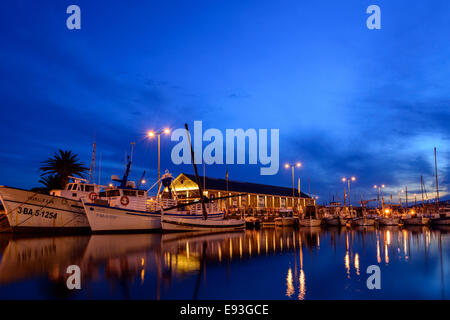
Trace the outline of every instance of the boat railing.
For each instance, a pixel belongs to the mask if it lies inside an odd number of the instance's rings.
[[[202,204],[200,203],[195,204],[190,206],[190,214],[193,215],[200,215],[203,213]],[[217,212],[219,211],[218,204],[216,203],[206,203],[205,206],[207,213]]]

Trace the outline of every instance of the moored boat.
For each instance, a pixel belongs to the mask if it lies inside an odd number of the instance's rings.
[[[284,226],[294,226],[297,224],[298,220],[297,218],[293,217],[293,213],[292,209],[281,209],[279,212],[279,216],[274,219],[275,226],[283,227]]]
[[[89,231],[89,224],[82,204],[80,199],[86,199],[86,201],[91,201],[97,197],[100,186],[87,183],[83,179],[73,178],[74,182],[68,183],[64,190],[51,190],[50,195],[42,194],[38,192],[3,186],[0,186],[0,199],[5,209],[5,214],[12,231],[15,232],[44,232],[48,231],[52,232],[61,231],[67,232],[68,230],[81,231]]]
[[[356,217],[351,220],[351,225],[354,226],[374,226],[375,224],[375,219],[373,218],[362,216],[364,217]]]
[[[299,219],[299,225],[305,227],[316,227],[321,225],[322,221],[323,220],[315,218],[309,217],[311,218],[303,218]]]
[[[410,217],[402,218],[402,223],[403,221],[404,225],[426,225],[430,222],[430,218],[421,216],[408,216]]]
[[[401,224],[401,219],[398,217],[382,217],[378,220],[380,225],[387,226],[395,226]]]
[[[236,230],[245,229],[245,220],[241,219],[223,219],[219,220],[209,219],[199,219],[197,218],[193,219],[186,216],[182,216],[178,217],[164,214],[161,219],[162,229],[166,231],[198,231],[219,232],[232,231]]]
[[[450,208],[448,207],[444,207],[439,209],[439,213],[435,214],[431,217],[431,224],[434,225],[450,225]]]

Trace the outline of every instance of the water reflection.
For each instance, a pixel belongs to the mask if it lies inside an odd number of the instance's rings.
[[[221,234],[188,233],[111,235],[56,237],[20,238],[0,234],[0,298],[137,298],[163,299],[180,298],[189,299],[196,298],[227,299],[231,298],[264,299],[366,298],[415,298],[444,298],[449,282],[446,266],[448,266],[449,230],[442,228],[433,231],[426,227],[397,227],[349,229],[345,228],[313,228],[296,229],[284,228],[268,228]],[[383,289],[379,294],[365,288],[366,269],[370,264],[378,264],[382,269]],[[65,290],[66,268],[73,264],[79,265],[82,271],[83,290],[76,292]],[[37,288],[33,291],[20,291],[24,283]]]

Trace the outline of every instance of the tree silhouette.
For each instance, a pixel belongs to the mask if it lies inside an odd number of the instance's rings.
[[[78,155],[73,153],[70,151],[65,151],[60,149],[58,152],[55,152],[54,156],[42,162],[42,166],[40,168],[41,173],[41,177],[44,178],[39,181],[46,186],[53,187],[56,183],[56,181],[59,181],[59,185],[56,187],[63,188],[67,184],[69,180],[69,176],[73,176],[84,177],[84,173],[88,172],[88,168],[83,163],[78,160]]]

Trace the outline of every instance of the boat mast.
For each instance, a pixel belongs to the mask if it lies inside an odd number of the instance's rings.
[[[198,187],[200,194],[200,199],[202,207],[204,220],[207,220],[207,214],[205,205],[204,200],[203,188],[202,188],[200,179],[198,173],[198,171],[195,160],[195,156],[194,151],[192,146],[189,132],[187,123],[185,123],[186,133],[187,131],[187,136],[191,151],[191,158],[193,165]]]
[[[93,146],[93,150],[91,160],[91,162],[89,174],[89,183],[91,183],[95,178],[95,161],[96,147],[95,138],[94,136]]]
[[[423,176],[421,176],[421,193],[422,203],[422,207],[424,207],[424,197],[423,182]]]
[[[434,147],[435,166],[435,170],[436,186],[436,206],[437,212],[439,209],[439,197],[438,180],[437,164],[436,147]]]

